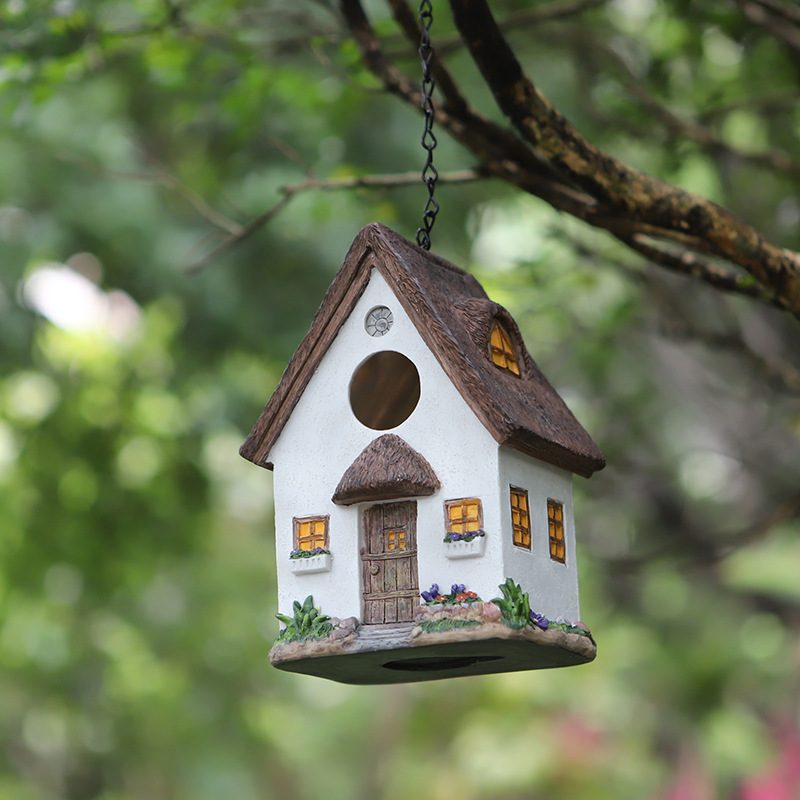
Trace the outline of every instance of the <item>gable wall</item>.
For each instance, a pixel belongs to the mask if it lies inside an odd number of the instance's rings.
[[[351,377],[362,361],[374,352],[393,349],[413,360],[420,374],[421,390],[419,405],[406,421],[392,430],[428,460],[443,486],[433,497],[418,498],[417,540],[420,589],[426,589],[435,581],[445,590],[453,582],[464,583],[487,599],[496,595],[503,576],[500,530],[502,513],[498,483],[498,446],[455,389],[381,275],[374,269],[364,293],[334,340],[268,457],[273,464],[280,611],[290,613],[292,600],[302,600],[310,593],[323,612],[338,617],[361,616],[361,569],[359,552],[363,542],[362,513],[367,504],[344,507],[333,504],[330,499],[343,473],[368,443],[387,432],[370,430],[357,421],[350,408],[348,391]],[[444,556],[444,499],[478,496],[483,502],[484,526],[488,534],[486,556],[452,562]],[[297,576],[290,573],[288,555],[292,547],[292,517],[330,514],[330,546],[334,562],[331,572]],[[394,316],[393,328],[383,337],[370,337],[364,330],[364,318],[375,305],[388,305]]]

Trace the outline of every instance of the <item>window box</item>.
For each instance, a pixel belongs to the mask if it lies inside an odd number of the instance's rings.
[[[330,553],[323,553],[310,556],[297,558],[290,558],[290,567],[293,574],[312,574],[316,573],[327,572],[331,570],[331,559],[332,557]]]
[[[485,554],[486,539],[486,535],[479,535],[468,541],[464,539],[453,541],[445,541],[444,546],[445,550],[445,554],[448,559],[460,559],[474,557],[481,557]]]

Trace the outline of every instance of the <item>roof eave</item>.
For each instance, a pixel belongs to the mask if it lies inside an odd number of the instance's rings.
[[[578,453],[563,447],[553,442],[534,436],[528,431],[517,430],[513,432],[501,442],[502,445],[555,467],[571,472],[585,478],[589,478],[594,473],[604,468],[606,463],[603,454],[595,445],[592,454]]]
[[[290,360],[275,390],[239,451],[241,456],[259,466],[272,469],[273,465],[268,461],[269,453],[284,427],[295,406],[343,323],[348,318],[368,283],[370,270],[365,264],[372,252],[370,244],[373,234],[371,226],[367,226],[356,237],[345,259],[343,266],[335,277],[312,321],[310,329]]]

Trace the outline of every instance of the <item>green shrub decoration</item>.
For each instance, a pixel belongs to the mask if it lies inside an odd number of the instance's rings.
[[[523,592],[521,586],[515,583],[512,578],[507,578],[505,582],[499,586],[503,596],[502,598],[494,598],[492,602],[500,608],[503,622],[508,626],[515,629],[522,629],[531,623],[531,612],[528,592]]]
[[[560,630],[567,633],[576,634],[586,637],[591,637],[588,631],[578,626],[568,623],[550,622],[550,629]]]
[[[333,626],[329,621],[330,617],[320,613],[320,610],[314,607],[313,598],[310,594],[301,605],[297,600],[293,604],[294,616],[290,617],[279,613],[275,615],[277,619],[284,623],[286,627],[278,635],[275,643],[280,643],[312,639],[316,640],[326,638],[333,630]]]

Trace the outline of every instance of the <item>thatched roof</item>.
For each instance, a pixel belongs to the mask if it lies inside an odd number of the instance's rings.
[[[440,487],[440,483],[433,469],[426,459],[395,434],[384,434],[369,444],[347,469],[339,483],[332,498],[333,502],[340,505],[349,505],[360,502],[385,500],[433,495]]]
[[[372,267],[382,274],[452,383],[497,442],[545,462],[587,477],[606,464],[602,453],[534,363],[527,350],[515,321],[505,309],[490,300],[474,276],[421,248],[377,222],[360,230],[315,316],[311,328],[291,360],[277,388],[240,451],[245,458],[271,469],[267,455],[343,322],[348,318],[367,284]],[[489,339],[494,320],[500,322],[510,336],[519,360],[520,376],[497,368],[490,358]]]

